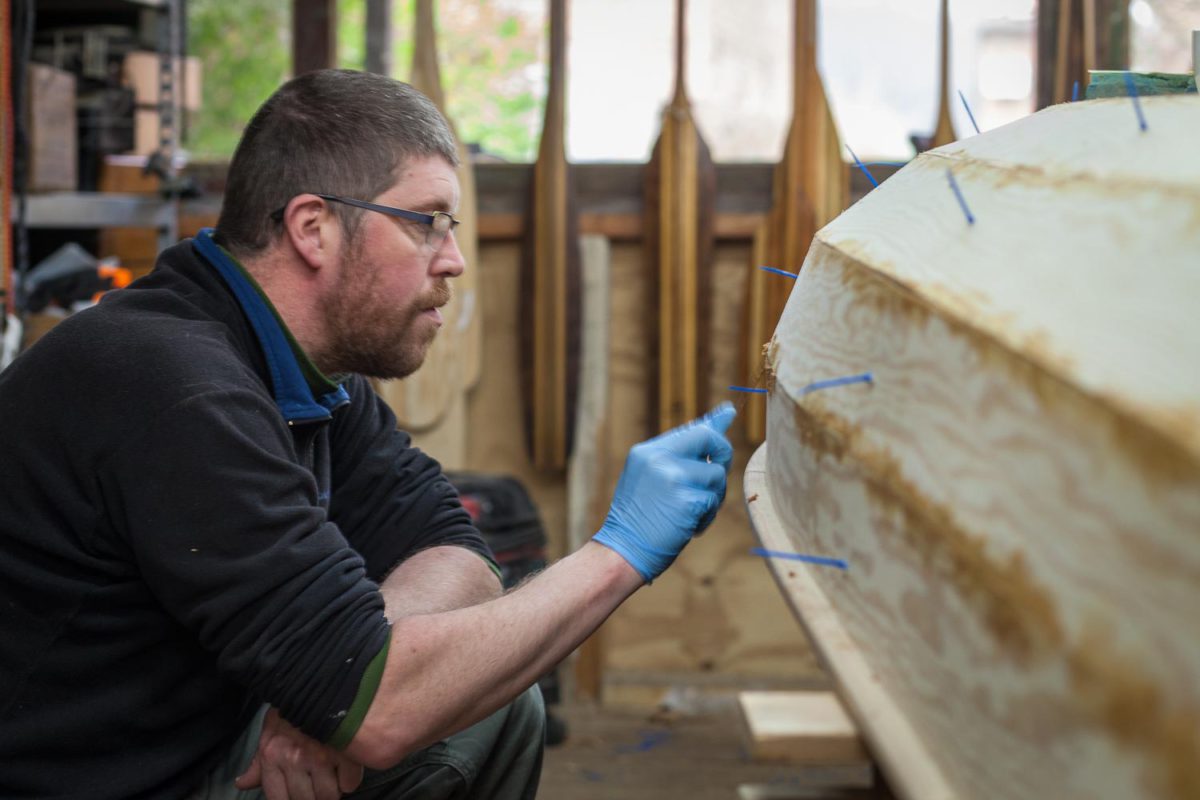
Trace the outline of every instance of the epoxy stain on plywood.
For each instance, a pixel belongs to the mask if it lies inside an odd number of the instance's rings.
[[[795,419],[803,444],[838,461],[851,459],[873,497],[890,511],[899,511],[905,520],[900,527],[932,579],[945,579],[970,604],[1006,654],[1025,665],[1036,653],[1061,646],[1062,631],[1055,614],[1051,595],[1033,582],[1022,555],[1016,552],[1000,565],[986,555],[986,538],[962,529],[949,508],[928,498],[903,473],[893,455],[865,444],[858,426],[823,408],[823,401],[814,397],[795,405]]]
[[[867,444],[859,427],[825,408],[820,398],[810,397],[803,404],[795,403],[795,420],[803,442],[818,454],[852,466],[883,513],[899,515],[902,536],[927,573],[930,582],[947,584],[973,609],[1002,652],[1023,668],[1053,660],[1065,661],[1074,692],[1071,699],[1078,712],[1128,748],[1142,752],[1155,771],[1145,777],[1147,788],[1164,799],[1200,796],[1200,716],[1195,708],[1168,708],[1157,685],[1134,660],[1121,654],[1111,639],[1088,631],[1078,643],[1068,642],[1051,593],[1034,580],[1024,556],[1018,551],[999,561],[987,555],[986,538],[962,528],[949,508],[925,496],[904,474],[892,454]]]
[[[1011,377],[1013,384],[1030,388],[1045,409],[1065,404],[1072,416],[1089,415],[1093,429],[1105,432],[1120,449],[1133,460],[1148,486],[1168,491],[1181,484],[1200,483],[1200,463],[1186,445],[1189,431],[1200,431],[1200,410],[1189,407],[1156,409],[1157,416],[1174,420],[1170,428],[1185,435],[1173,438],[1124,407],[1122,398],[1091,394],[1063,377],[1072,373],[1071,360],[1051,352],[1045,336],[1029,334],[1022,338],[1026,347],[1017,351],[997,338],[982,325],[995,323],[980,309],[964,309],[961,315],[952,312],[961,299],[958,293],[948,309],[936,298],[929,298],[926,285],[917,290],[876,269],[863,264],[843,242],[836,246],[814,239],[813,254],[819,251],[820,269],[836,271],[846,293],[854,298],[852,314],[862,314],[876,326],[907,324],[922,330],[935,320],[968,343],[982,367],[1001,370]]]

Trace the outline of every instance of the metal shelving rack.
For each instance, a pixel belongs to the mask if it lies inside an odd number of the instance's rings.
[[[31,228],[73,228],[144,227],[157,229],[159,250],[172,245],[178,238],[178,198],[97,192],[48,192],[27,195],[26,227]],[[172,169],[178,142],[176,122],[180,114],[178,94],[175,89],[173,64],[182,56],[183,0],[39,0],[38,9],[99,13],[131,10],[154,15],[158,31],[157,41],[160,58],[160,148],[168,169]]]

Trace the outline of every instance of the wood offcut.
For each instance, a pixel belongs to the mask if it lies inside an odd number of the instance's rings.
[[[869,764],[869,757],[863,745],[856,726],[835,693],[826,691],[742,691],[737,698],[748,753],[754,760],[779,761],[795,764]]]

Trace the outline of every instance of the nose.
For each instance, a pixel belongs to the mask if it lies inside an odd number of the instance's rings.
[[[434,275],[449,277],[458,277],[463,273],[466,267],[465,259],[458,245],[455,232],[449,231],[435,255],[432,267]]]

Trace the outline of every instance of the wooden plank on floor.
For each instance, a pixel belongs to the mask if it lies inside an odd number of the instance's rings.
[[[747,691],[738,693],[738,705],[744,727],[746,745],[751,757],[757,760],[778,761],[800,764],[840,764],[869,763],[869,758],[855,724],[834,692],[794,691]]]
[[[894,800],[894,796],[882,788],[833,788],[814,786],[795,786],[788,783],[777,784],[743,784],[738,786],[738,800]]]

